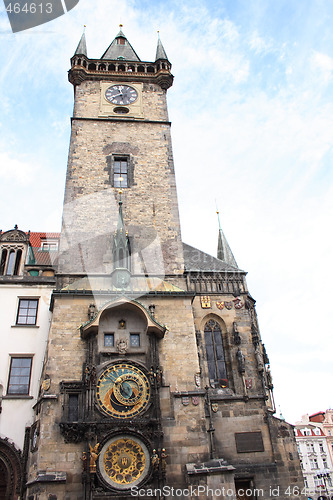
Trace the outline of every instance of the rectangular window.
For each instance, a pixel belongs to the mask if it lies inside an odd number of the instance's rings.
[[[30,382],[32,361],[32,357],[12,357],[11,360],[10,368],[8,385],[7,394],[16,395],[28,395],[29,393]]]
[[[114,187],[119,188],[124,188],[128,187],[128,159],[125,157],[115,157],[114,160],[114,184],[113,182]]]
[[[114,347],[114,333],[105,333],[104,336],[104,346],[107,347]]]
[[[16,324],[19,325],[36,325],[37,317],[38,303],[38,299],[19,299],[19,303]]]
[[[69,394],[68,405],[68,420],[71,421],[78,421],[79,407],[79,398],[78,394]]]
[[[50,252],[51,251],[57,251],[58,249],[58,241],[54,240],[46,240],[41,242],[41,250]]]
[[[318,464],[317,459],[310,459],[310,465],[311,469],[318,469]]]
[[[130,333],[130,346],[133,347],[140,347],[140,334],[136,333]]]

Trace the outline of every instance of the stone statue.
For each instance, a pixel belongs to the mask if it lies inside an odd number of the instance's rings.
[[[161,468],[164,473],[166,470],[167,461],[166,460],[168,456],[166,453],[166,450],[163,448],[161,452]]]
[[[154,471],[158,470],[159,466],[160,459],[159,458],[157,453],[155,449],[153,449],[152,462],[152,466]]]
[[[87,454],[88,453],[84,452],[83,451],[81,459],[82,463],[82,466],[83,472],[86,472],[87,470],[88,459]]]
[[[258,370],[261,374],[264,370],[264,365],[263,356],[260,349],[260,345],[258,344],[255,349],[255,355],[257,363]]]
[[[268,365],[266,369],[266,371],[267,385],[269,389],[272,389],[273,387],[272,377],[270,369],[270,365]]]
[[[245,358],[241,350],[239,349],[238,348],[236,355],[237,360],[238,364],[238,370],[240,374],[243,374],[245,371]]]

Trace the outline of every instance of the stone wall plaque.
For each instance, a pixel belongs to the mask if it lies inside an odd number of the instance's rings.
[[[264,447],[261,430],[256,432],[247,432],[235,433],[235,436],[237,453],[260,452],[264,452]]]

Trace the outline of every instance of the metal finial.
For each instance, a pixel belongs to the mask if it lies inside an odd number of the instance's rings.
[[[221,224],[220,220],[219,211],[217,207],[216,209],[216,213],[218,218],[219,230],[221,230]]]

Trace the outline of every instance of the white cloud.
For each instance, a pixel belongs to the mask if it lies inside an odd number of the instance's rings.
[[[14,181],[19,183],[17,184],[29,184],[33,181],[34,177],[39,168],[30,161],[25,161],[14,157],[10,154],[6,152],[0,152],[0,179],[8,181],[9,180]]]
[[[310,61],[311,63],[313,72],[315,73],[319,71],[320,77],[325,85],[332,80],[333,70],[333,58],[332,58],[326,54],[321,53],[316,51],[314,51]]]

